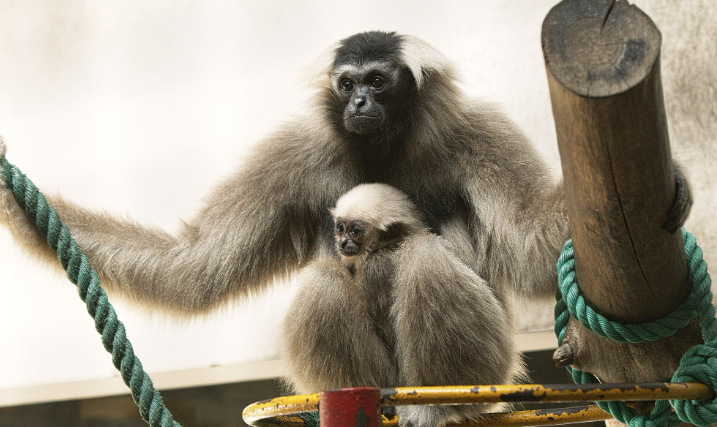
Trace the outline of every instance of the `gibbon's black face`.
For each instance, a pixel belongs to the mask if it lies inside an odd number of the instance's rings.
[[[415,90],[415,82],[409,70],[400,60],[400,37],[393,33],[369,32],[355,35],[344,40],[336,52],[331,73],[332,91],[329,108],[333,115],[334,122],[346,133],[371,137],[375,137],[384,132],[388,138],[393,138],[400,128],[410,104],[411,87]]]
[[[364,251],[369,237],[367,234],[368,227],[360,221],[352,220],[344,220],[337,217],[335,224],[335,229],[337,245],[337,249],[342,257],[352,257]]]
[[[343,116],[346,129],[354,133],[362,135],[369,134],[380,130],[387,119],[383,103],[384,94],[390,90],[396,79],[391,69],[385,64],[369,64],[369,67],[345,67],[339,78],[338,85],[339,93],[346,105]]]

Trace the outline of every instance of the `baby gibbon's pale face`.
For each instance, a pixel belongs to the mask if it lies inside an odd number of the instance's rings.
[[[378,230],[367,223],[359,220],[351,219],[345,219],[338,217],[335,221],[335,229],[337,250],[343,259],[352,259],[356,256],[366,252],[371,248],[378,237]]]

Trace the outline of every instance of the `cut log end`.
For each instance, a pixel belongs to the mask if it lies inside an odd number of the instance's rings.
[[[593,97],[608,96],[624,92],[643,81],[652,69],[659,55],[661,40],[660,32],[648,16],[624,0],[571,0],[561,2],[550,11],[542,26],[542,41],[546,64],[550,72],[563,86],[580,95]]]

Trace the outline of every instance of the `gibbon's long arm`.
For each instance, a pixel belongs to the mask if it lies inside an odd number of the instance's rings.
[[[282,353],[294,391],[301,393],[313,393],[323,390],[358,386],[391,387],[398,385],[398,375],[392,352],[385,346],[378,333],[370,313],[375,308],[377,296],[368,289],[366,283],[359,282],[338,259],[324,258],[312,263],[300,272],[298,282],[302,284],[285,317],[281,337]]]
[[[522,371],[513,345],[510,315],[485,281],[479,277],[444,247],[439,236],[421,235],[407,240],[401,250],[393,293],[394,303],[390,313],[395,322],[397,358],[401,385],[412,386],[475,384],[500,384],[513,382]],[[408,425],[424,426],[443,425],[448,421],[457,422],[493,409],[488,405],[452,406],[410,406],[398,408],[399,418]]]
[[[464,263],[469,266],[499,292],[513,291],[522,296],[553,298],[557,284],[555,263],[563,245],[570,236],[564,190],[561,182],[554,177],[526,137],[495,105],[480,102],[468,105],[456,138],[452,141],[453,165],[449,177],[460,184],[465,212],[459,212],[446,221],[440,233]]]
[[[352,175],[347,170],[334,170],[336,162],[329,153],[339,154],[335,148],[320,147],[331,142],[320,135],[282,131],[248,159],[245,167],[219,185],[205,202],[203,209],[175,235],[112,216],[79,207],[59,197],[48,197],[48,201],[57,211],[100,276],[104,287],[111,292],[119,292],[138,302],[183,311],[202,311],[253,288],[259,287],[275,277],[283,275],[314,255],[322,226],[329,217],[328,208],[350,184],[341,185],[342,177]],[[0,220],[7,224],[19,243],[49,262],[57,263],[56,258],[16,204],[10,192],[3,183],[0,200]],[[326,173],[339,177],[331,182],[320,178]],[[309,139],[315,151],[304,149]]]
[[[520,370],[512,340],[512,324],[510,315],[488,284],[460,261],[444,245],[441,238],[434,235],[424,234],[407,239],[401,249],[393,292],[393,303],[391,315],[395,322],[397,356],[402,384],[419,386],[466,383],[473,384],[494,384],[510,382]],[[435,369],[435,366],[460,366],[460,369]]]
[[[557,282],[555,263],[565,242],[570,236],[566,199],[562,181],[556,180],[530,142],[510,120],[489,104],[474,104],[465,121],[471,128],[465,133],[476,139],[463,145],[465,151],[457,169],[461,181],[466,188],[468,204],[467,222],[456,229],[449,222],[443,234],[455,248],[466,240],[459,237],[461,228],[471,230],[470,247],[458,251],[459,255],[470,249],[476,249],[468,256],[461,256],[462,260],[477,271],[492,287],[510,291],[522,297],[553,297]],[[679,164],[673,163],[675,176],[676,196],[663,227],[669,232],[677,230],[687,219],[693,201],[688,180]],[[478,258],[471,261],[470,256]]]

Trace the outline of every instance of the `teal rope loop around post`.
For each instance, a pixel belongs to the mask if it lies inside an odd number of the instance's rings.
[[[94,319],[96,330],[102,335],[102,342],[106,350],[112,354],[112,361],[128,387],[143,419],[153,427],[167,427],[180,426],[172,417],[147,373],[143,370],[141,362],[135,355],[131,344],[127,338],[124,325],[118,319],[116,313],[100,285],[99,277],[93,269],[55,210],[48,205],[45,198],[34,185],[18,168],[11,164],[3,157],[1,161],[2,174],[6,187],[12,191],[17,202],[25,211],[28,217],[47,240],[50,247],[57,255],[71,282],[77,286],[80,297],[86,305],[88,312]]]
[[[555,309],[555,330],[559,345],[562,345],[566,327],[571,314],[586,327],[604,337],[611,338],[619,342],[642,342],[672,335],[685,326],[696,315],[699,320],[705,344],[694,346],[684,354],[672,379],[673,382],[700,382],[709,385],[716,397],[710,401],[657,401],[653,410],[648,415],[640,415],[622,402],[596,402],[600,407],[621,422],[634,427],[673,427],[683,422],[704,426],[717,422],[717,321],[712,301],[711,282],[706,263],[702,258],[702,250],[697,246],[695,237],[683,228],[682,233],[685,246],[685,252],[693,283],[693,290],[688,300],[667,317],[654,322],[624,325],[605,318],[586,305],[584,299],[579,295],[574,266],[572,240],[567,241],[557,263],[559,287]],[[567,367],[574,381],[581,384],[598,382],[592,374]],[[670,412],[673,407],[676,413]]]
[[[654,322],[638,324],[623,324],[609,320],[595,311],[585,303],[584,298],[580,295],[576,279],[575,264],[573,253],[572,241],[570,239],[565,245],[558,262],[558,280],[560,296],[565,300],[569,314],[575,318],[587,328],[601,336],[622,343],[628,342],[633,343],[638,343],[646,341],[655,341],[662,338],[671,336],[681,329],[687,326],[690,320],[696,316],[691,298],[682,304],[671,314]]]

